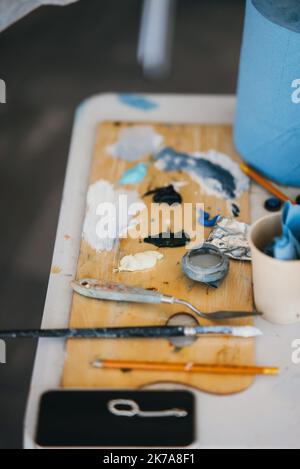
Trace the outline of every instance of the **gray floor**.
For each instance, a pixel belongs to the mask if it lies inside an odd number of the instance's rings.
[[[0,324],[0,328],[35,327],[40,326],[59,209],[74,110],[81,100],[90,95],[107,91],[140,91],[194,93],[234,93],[235,89],[243,20],[244,1],[235,0],[179,0],[176,29],[175,51],[171,76],[162,81],[148,81],[143,78],[135,58],[140,14],[140,0],[82,0],[78,3],[66,8],[48,7],[41,9],[0,35],[0,77],[7,82],[8,103],[0,106],[0,187],[1,239]],[[17,448],[22,446],[22,422],[36,345],[31,342],[7,343],[7,365],[0,365],[0,448]]]

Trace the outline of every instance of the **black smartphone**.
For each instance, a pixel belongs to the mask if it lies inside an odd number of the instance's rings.
[[[188,391],[145,391],[113,390],[109,391],[87,390],[59,390],[45,393],[41,398],[36,438],[36,443],[42,447],[163,447],[188,447],[195,441],[195,399],[194,394]]]

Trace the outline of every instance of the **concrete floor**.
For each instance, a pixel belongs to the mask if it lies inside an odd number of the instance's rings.
[[[146,81],[136,62],[136,52],[141,0],[82,0],[78,3],[66,8],[50,7],[42,8],[0,35],[0,77],[7,83],[7,105],[0,105],[0,211],[1,215],[0,328],[38,327],[41,320],[60,204],[74,110],[82,99],[93,94],[109,91],[134,91],[196,93],[235,93],[243,19],[244,1],[235,0],[179,0],[173,68],[170,76],[162,81]],[[19,448],[22,444],[22,424],[36,345],[31,342],[9,342],[7,346],[7,365],[0,365],[0,448]]]

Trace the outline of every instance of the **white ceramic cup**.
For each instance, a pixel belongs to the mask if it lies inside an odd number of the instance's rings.
[[[286,261],[278,260],[266,255],[263,251],[266,246],[269,245],[276,236],[280,236],[282,232],[281,223],[281,214],[275,214],[262,218],[253,225],[250,232],[250,242],[252,253],[252,263],[254,290],[254,297],[257,310],[263,313],[265,319],[273,323],[285,325],[300,322],[300,260],[290,261]]]

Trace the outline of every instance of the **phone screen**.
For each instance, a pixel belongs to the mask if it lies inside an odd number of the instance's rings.
[[[195,397],[190,391],[125,391],[67,390],[45,392],[41,399],[36,439],[36,443],[42,447],[186,447],[194,443],[195,427]]]

